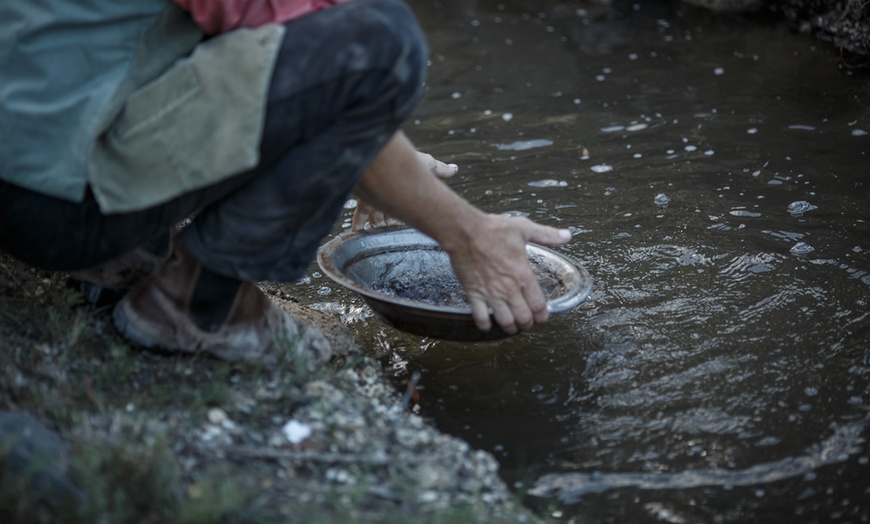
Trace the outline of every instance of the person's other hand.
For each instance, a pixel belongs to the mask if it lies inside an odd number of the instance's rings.
[[[357,231],[364,228],[367,224],[371,227],[381,227],[387,225],[398,224],[402,222],[393,219],[366,203],[362,199],[358,198],[351,225],[352,231]],[[430,154],[424,153],[417,151],[417,158],[426,168],[430,172],[436,177],[440,179],[446,179],[455,175],[458,171],[458,166],[455,164],[447,164],[436,159]]]
[[[536,324],[544,322],[548,319],[546,300],[529,264],[525,248],[528,242],[552,246],[567,244],[571,238],[571,232],[537,224],[525,218],[500,215],[485,215],[485,219],[473,227],[474,235],[460,245],[451,246],[448,250],[453,268],[465,288],[472,310],[472,316],[477,327],[485,332],[491,329],[491,316],[505,333],[514,334],[520,330],[527,330]]]
[[[439,179],[446,179],[452,177],[457,173],[459,168],[456,164],[448,164],[434,158],[431,154],[423,153],[418,151],[417,154],[418,158],[429,171]]]

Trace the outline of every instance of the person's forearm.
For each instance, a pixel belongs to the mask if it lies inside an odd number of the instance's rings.
[[[397,132],[369,167],[356,190],[358,196],[374,207],[433,237],[448,252],[471,240],[474,227],[479,223],[484,213],[471,205],[442,182],[431,175],[430,170],[421,161],[414,147],[403,133]]]

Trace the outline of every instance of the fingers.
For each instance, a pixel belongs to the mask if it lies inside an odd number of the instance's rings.
[[[545,302],[542,302],[543,307],[538,307],[538,311],[534,311],[528,306],[526,298],[521,295],[512,302],[499,301],[494,302],[491,307],[487,306],[486,302],[482,300],[475,300],[471,301],[473,319],[479,330],[488,331],[492,328],[492,318],[504,332],[513,335],[523,330],[529,330],[537,323],[547,321],[547,311]]]
[[[511,335],[516,334],[518,330],[513,313],[507,303],[501,302],[497,302],[492,306],[493,316],[496,322],[501,328],[502,330]]]
[[[492,328],[491,323],[489,309],[485,301],[479,297],[469,297],[469,301],[472,309],[472,316],[476,326],[482,331],[487,332]]]
[[[548,315],[545,298],[533,274],[529,271],[521,285],[517,282],[501,286],[502,292],[488,296],[482,292],[469,292],[469,302],[472,308],[472,317],[478,328],[484,331],[490,331],[493,320],[505,332],[512,335],[522,331],[531,329],[536,323],[546,322]]]
[[[351,231],[357,231],[363,229],[368,219],[368,214],[360,204],[358,204],[354,211],[351,224]]]
[[[368,219],[368,223],[372,228],[386,226],[388,218],[385,214],[381,212],[376,210],[372,210],[369,214]]]
[[[523,297],[530,310],[530,316],[532,319],[529,327],[520,326],[524,329],[529,329],[532,325],[547,322],[549,314],[547,307],[547,303],[539,284],[535,280],[532,285],[523,286]]]
[[[356,208],[355,208],[351,223],[351,231],[358,231],[365,228],[367,224],[372,227],[379,227],[387,224],[388,218],[381,212],[369,206],[362,201],[358,199]]]
[[[533,223],[533,227],[529,232],[528,237],[529,241],[544,245],[554,246],[567,244],[571,240],[572,236],[571,231],[567,229],[558,229]]]
[[[417,153],[421,161],[431,173],[440,179],[444,179],[452,177],[457,173],[459,168],[456,164],[447,164],[436,159],[430,154],[419,152]]]
[[[401,224],[401,221],[394,219],[375,209],[365,204],[362,200],[358,199],[356,208],[355,208],[351,223],[351,231],[358,231],[365,228],[367,225],[373,228]]]

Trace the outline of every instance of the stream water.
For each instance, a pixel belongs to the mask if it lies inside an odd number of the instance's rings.
[[[457,344],[404,335],[373,318],[359,298],[344,292],[314,269],[300,294],[304,300],[338,312],[383,359],[399,385],[419,371],[420,411],[441,429],[495,455],[505,479],[533,505],[556,520],[606,522],[868,522],[870,518],[870,214],[870,76],[840,68],[834,48],[769,21],[714,14],[673,1],[553,2],[510,0],[411,1],[429,37],[431,64],[427,94],[406,131],[421,149],[462,168],[450,185],[474,204],[491,212],[522,214],[542,223],[573,229],[573,243],[558,250],[577,259],[593,275],[594,287],[587,302],[529,333],[487,344]]]

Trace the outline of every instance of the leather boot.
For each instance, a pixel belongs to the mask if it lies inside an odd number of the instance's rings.
[[[159,269],[166,258],[169,244],[172,237],[177,234],[173,231],[168,231],[166,235],[152,241],[148,246],[138,247],[102,264],[85,269],[70,271],[70,287],[76,288],[80,291],[87,302],[97,306],[104,306],[113,305],[119,301],[125,293],[152,275]]]
[[[173,239],[168,259],[154,277],[131,291],[115,306],[113,316],[116,326],[126,338],[145,347],[192,353],[206,353],[228,361],[257,361],[274,364],[284,352],[293,352],[286,356],[303,358],[308,368],[312,369],[328,360],[333,355],[329,343],[316,329],[298,323],[274,303],[253,282],[235,281],[236,291],[222,320],[207,326],[198,325],[191,314],[191,305],[204,267],[185,249],[180,235]]]

